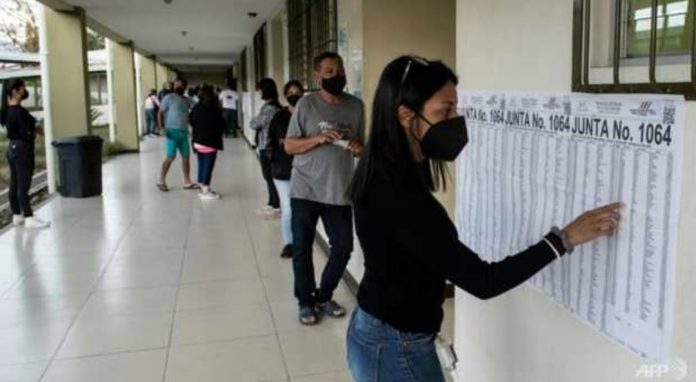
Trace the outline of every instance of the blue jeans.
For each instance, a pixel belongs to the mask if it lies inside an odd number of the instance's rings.
[[[146,128],[145,135],[155,134],[156,132],[156,123],[157,125],[156,119],[157,109],[145,109],[146,121]]]
[[[330,205],[301,199],[291,198],[293,243],[293,265],[295,281],[295,295],[301,307],[313,306],[317,303],[325,302],[331,300],[334,292],[342,277],[353,249],[353,225],[352,210],[350,206],[342,206]],[[329,238],[329,244],[331,248],[329,259],[323,271],[319,288],[317,290],[312,254],[317,224],[320,217]]]
[[[238,128],[237,123],[237,110],[233,109],[222,109],[222,115],[225,122],[226,129],[225,133],[232,135],[236,137]]]
[[[441,382],[445,381],[435,347],[435,334],[414,333],[402,332],[365,312],[358,307],[353,313],[347,335],[347,343],[348,365],[353,377],[356,382]]]
[[[274,179],[274,183],[278,193],[279,197],[281,212],[281,232],[285,244],[289,245],[293,243],[292,226],[292,212],[290,200],[290,180],[282,180]]]
[[[206,186],[210,185],[212,177],[212,172],[216,161],[217,155],[217,151],[205,154],[201,153],[198,153],[198,183]]]

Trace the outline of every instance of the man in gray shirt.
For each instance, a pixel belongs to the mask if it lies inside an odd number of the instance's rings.
[[[355,157],[362,152],[365,133],[364,106],[361,100],[342,91],[346,83],[343,59],[335,53],[327,52],[316,57],[314,61],[315,77],[322,84],[322,90],[301,98],[291,119],[285,143],[286,152],[294,157],[291,181],[291,197],[293,244],[293,266],[295,278],[295,293],[300,305],[299,319],[302,324],[313,325],[318,322],[317,311],[331,317],[340,317],[346,314],[345,309],[332,300],[333,293],[343,275],[353,249],[353,225],[352,210],[347,192],[353,175]],[[317,290],[312,255],[312,251],[318,219],[321,218],[329,238],[331,249],[330,258],[323,272],[320,285]]]

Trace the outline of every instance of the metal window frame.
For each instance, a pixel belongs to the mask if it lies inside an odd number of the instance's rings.
[[[310,89],[315,90],[319,87],[314,78],[313,58],[324,51],[331,51],[336,52],[338,47],[337,0],[287,0],[286,7],[288,13],[287,24],[289,39],[289,53],[290,75],[292,79],[297,79]]]
[[[651,0],[651,23],[650,46],[648,70],[648,82],[634,83],[620,83],[620,71],[622,32],[623,0],[614,0],[614,25],[612,38],[614,45],[612,60],[613,82],[609,84],[592,84],[589,80],[590,67],[589,62],[590,50],[591,0],[574,0],[573,9],[573,18],[572,89],[577,92],[600,93],[645,93],[678,94],[684,95],[687,100],[696,100],[696,5],[689,10],[692,24],[692,42],[690,55],[691,75],[691,81],[685,82],[658,82],[656,78],[657,36],[657,9],[659,5],[659,0]]]

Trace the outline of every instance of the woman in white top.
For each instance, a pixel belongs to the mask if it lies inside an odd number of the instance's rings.
[[[157,131],[157,112],[160,106],[160,103],[158,99],[157,94],[155,89],[151,89],[148,96],[145,101],[146,130],[144,135],[148,136],[153,135],[159,135]]]

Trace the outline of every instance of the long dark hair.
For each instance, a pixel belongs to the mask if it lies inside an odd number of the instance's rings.
[[[206,85],[201,87],[200,91],[198,92],[199,102],[200,105],[211,107],[218,107],[217,97],[216,97],[212,86]]]
[[[7,122],[8,106],[8,99],[11,95],[13,91],[17,90],[25,86],[25,82],[21,79],[16,78],[5,80],[2,84],[2,99],[0,103],[0,125],[5,126]]]
[[[381,178],[393,182],[400,182],[405,178],[414,174],[424,174],[420,178],[424,187],[431,191],[446,187],[447,170],[444,162],[427,159],[422,163],[418,163],[414,160],[405,131],[399,122],[398,111],[399,106],[403,105],[417,112],[421,113],[425,103],[438,91],[449,82],[457,84],[458,80],[454,72],[441,61],[429,61],[413,56],[401,56],[389,63],[381,74],[373,104],[370,136],[359,164],[356,170],[349,192],[354,202],[362,198],[374,178]],[[418,170],[420,165],[423,171]]]
[[[276,83],[273,79],[269,78],[262,78],[258,83],[257,87],[261,94],[261,98],[266,101],[270,104],[275,106],[281,108],[279,101],[279,96],[277,87]]]

